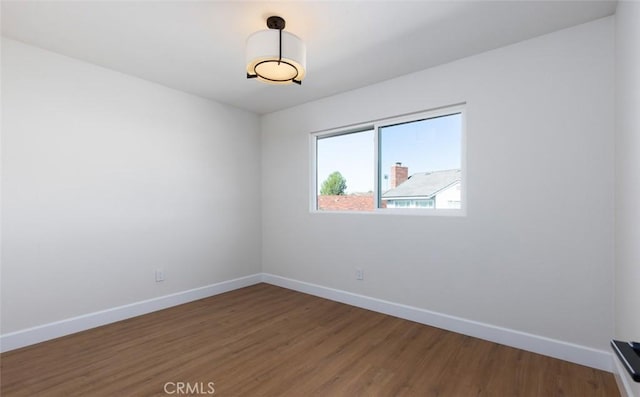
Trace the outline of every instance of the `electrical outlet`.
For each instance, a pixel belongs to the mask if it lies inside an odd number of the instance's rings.
[[[165,280],[165,275],[163,270],[161,269],[156,269],[155,272],[155,281],[157,282],[161,282]]]
[[[362,268],[356,268],[356,279],[359,280],[364,280],[364,272]]]

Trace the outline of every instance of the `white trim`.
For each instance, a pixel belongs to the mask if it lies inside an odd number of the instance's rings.
[[[524,332],[492,325],[419,308],[318,285],[266,273],[262,277],[263,282],[355,306],[436,327],[536,353],[611,372],[612,368],[612,353]]]
[[[261,274],[259,273],[197,288],[150,299],[91,313],[5,334],[0,336],[0,353],[78,332],[167,308],[256,284],[261,283]]]
[[[625,375],[626,373],[612,353],[545,337],[479,322],[415,307],[388,301],[266,273],[259,273],[206,286],[66,319],[6,334],[0,336],[0,352],[4,352],[141,315],[197,300],[263,282],[339,302],[463,334],[564,360],[610,372],[615,371],[616,379],[621,390],[626,389],[626,397],[634,397]]]
[[[381,168],[382,166],[380,162],[381,155],[380,140],[380,124],[384,122],[380,121],[377,121],[373,123],[374,133],[374,152],[373,167],[374,171],[373,192],[373,209],[372,213],[377,213],[381,212],[380,210],[381,196],[383,193],[381,174],[384,175]],[[389,179],[391,176],[389,173]],[[390,178],[388,182],[390,183]]]
[[[309,195],[308,200],[309,208],[309,212],[312,213],[316,212],[318,210],[317,185],[317,168],[316,164],[317,160],[317,136],[310,133],[309,138],[309,157],[310,161],[309,174]]]
[[[633,382],[630,376],[618,358],[615,354],[612,355],[613,361],[613,372],[621,397],[640,397],[640,396],[635,396],[630,382]]]

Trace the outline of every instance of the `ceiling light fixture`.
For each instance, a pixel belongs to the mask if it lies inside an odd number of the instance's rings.
[[[247,79],[256,78],[261,81],[274,84],[289,84],[294,83],[300,85],[305,75],[306,63],[306,47],[300,38],[288,32],[283,32],[285,25],[285,20],[278,16],[272,16],[267,19],[268,30],[263,30],[253,33],[247,40],[246,52],[247,70]]]

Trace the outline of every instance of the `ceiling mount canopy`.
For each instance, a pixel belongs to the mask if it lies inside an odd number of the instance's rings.
[[[306,47],[300,38],[288,32],[283,31],[286,24],[284,19],[278,16],[272,16],[267,19],[268,30],[263,30],[256,32],[249,36],[246,47],[247,79],[255,78],[266,83],[279,84],[301,84],[306,72]]]

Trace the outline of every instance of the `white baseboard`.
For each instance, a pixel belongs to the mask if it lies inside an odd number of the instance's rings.
[[[617,369],[612,353],[536,335],[453,316],[318,285],[266,273],[262,273],[239,278],[109,309],[46,324],[6,334],[0,336],[0,353],[63,336],[167,308],[263,282],[397,317],[463,334],[603,370],[611,372]],[[626,388],[628,397],[635,397],[623,376],[617,376],[618,382]]]
[[[614,352],[613,357],[613,365],[614,371],[613,371],[616,382],[621,395],[621,397],[640,397],[640,385],[633,381],[631,377],[618,358]],[[634,386],[636,391],[634,393]]]
[[[612,353],[562,341],[453,316],[344,291],[266,273],[262,273],[262,280],[267,283],[362,308],[382,313],[474,337],[525,350],[606,371],[612,372]]]
[[[256,284],[261,282],[261,274],[252,275],[221,282],[198,288],[137,302],[42,325],[6,334],[0,336],[0,352],[4,352],[89,329],[167,308]]]

